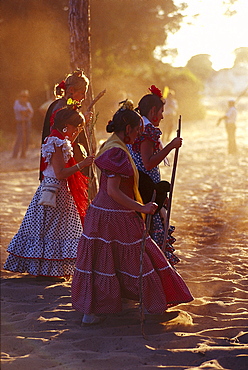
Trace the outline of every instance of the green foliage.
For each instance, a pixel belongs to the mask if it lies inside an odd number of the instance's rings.
[[[180,9],[175,6],[172,0],[135,0],[107,0],[100,2],[96,0],[91,0],[91,27],[92,59],[94,68],[99,68],[102,64],[106,66],[105,74],[113,73],[118,65],[124,66],[130,64],[134,65],[145,60],[148,64],[154,58],[153,55],[154,50],[157,45],[164,45],[168,32],[178,30],[182,17]]]

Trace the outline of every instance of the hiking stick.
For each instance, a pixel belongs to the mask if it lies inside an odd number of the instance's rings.
[[[88,153],[88,155],[92,155],[94,150],[97,148],[93,148],[94,129],[95,123],[96,125],[97,115],[96,118],[94,122],[92,123],[87,123],[83,129],[84,133],[85,141],[86,144],[85,149]],[[93,168],[92,164],[89,168],[88,176],[89,178],[88,193],[88,197],[90,201],[96,194],[97,190],[97,183],[95,174]],[[104,89],[94,98],[87,108],[86,112],[90,112],[99,99],[105,94],[106,90],[107,89]],[[80,133],[81,132],[78,132],[73,141],[74,142]]]
[[[145,319],[144,315],[143,296],[143,260],[145,249],[146,243],[146,239],[149,233],[151,224],[152,215],[148,214],[146,218],[146,223],[142,238],[141,248],[140,259],[140,266],[139,281],[140,299],[139,306],[140,310],[141,330],[142,335],[145,339],[144,326],[144,319]],[[151,202],[154,202],[156,197],[156,190],[154,190]]]
[[[106,90],[107,89],[104,89],[95,97],[87,108],[86,112],[90,112],[93,107],[100,98],[105,94]],[[92,154],[92,136],[93,128],[95,123],[94,122],[91,128],[92,128],[92,130],[90,130],[88,129],[86,133],[85,131],[85,136],[88,138],[89,144],[88,143],[89,149],[89,154]],[[73,139],[73,143],[74,142],[80,133],[81,131],[77,133]]]
[[[107,89],[105,89],[101,91],[93,100],[90,104],[87,109],[87,111],[91,111],[91,110],[98,100],[105,94],[106,90]]]
[[[92,199],[96,194],[97,189],[96,176],[94,172],[93,166],[90,166],[89,169],[89,190],[88,188],[89,199]],[[88,125],[87,126],[89,145],[89,154],[93,154],[93,151],[97,150],[96,149],[96,143],[94,143],[95,148],[93,148],[93,138],[95,142],[94,129],[94,127],[96,123],[98,114],[96,117],[95,121]],[[95,97],[88,107],[87,110],[89,112],[91,111],[93,107],[102,96],[106,93],[106,89],[104,89]],[[95,186],[95,190],[93,189],[93,185]]]
[[[168,235],[169,226],[171,209],[172,199],[173,192],[175,179],[177,163],[178,157],[179,149],[178,147],[175,151],[173,166],[171,180],[170,190],[168,202],[165,228],[165,232],[163,244],[163,248],[162,246],[163,251],[165,251]],[[180,137],[181,131],[181,114],[179,117],[177,133],[177,137]]]

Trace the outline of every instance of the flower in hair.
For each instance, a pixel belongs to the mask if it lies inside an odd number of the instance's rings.
[[[69,107],[76,110],[76,109],[80,109],[81,107],[81,103],[79,101],[71,99],[72,98],[69,98],[66,103],[68,107]]]
[[[162,94],[161,90],[159,89],[154,85],[152,85],[149,89],[152,94],[156,95],[160,98],[162,98],[163,95]]]
[[[127,99],[123,101],[118,104],[122,104],[121,108],[119,109],[123,111],[124,110],[132,110],[134,109],[134,105],[132,100]]]
[[[65,90],[65,81],[64,80],[60,82],[58,86],[59,88]]]

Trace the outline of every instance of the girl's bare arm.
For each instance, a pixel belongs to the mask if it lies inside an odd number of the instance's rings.
[[[161,150],[158,153],[154,154],[154,144],[152,141],[148,140],[144,140],[141,144],[141,155],[143,163],[145,167],[148,171],[152,169],[161,163],[166,156],[175,148],[179,148],[182,144],[182,139],[177,137],[176,137]]]
[[[76,165],[69,167],[65,167],[65,164],[61,147],[55,147],[55,151],[52,156],[51,161],[56,177],[59,180],[67,178],[79,170],[83,169],[85,167],[89,166],[93,163],[94,157],[95,156],[89,156],[87,157]]]

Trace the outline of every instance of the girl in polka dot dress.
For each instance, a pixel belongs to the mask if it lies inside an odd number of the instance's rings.
[[[133,145],[128,146],[132,157],[139,171],[149,176],[154,183],[158,184],[161,180],[159,165],[173,149],[178,148],[182,145],[182,139],[178,137],[175,138],[163,148],[160,138],[162,133],[158,126],[163,117],[164,102],[161,91],[153,85],[149,89],[151,93],[143,96],[138,105],[137,111],[142,115],[144,122],[144,130],[142,134],[137,137]],[[162,248],[165,234],[164,225],[165,211],[162,215],[164,208],[153,216],[151,231],[151,236],[161,249]],[[174,249],[171,244],[176,240],[170,234],[175,230],[172,226],[169,230],[169,238],[165,248],[165,255],[173,266],[180,261],[174,253]]]
[[[133,143],[140,129],[142,120],[140,115],[132,109],[131,101],[126,101],[107,125],[107,132],[114,132],[100,149],[95,162],[101,173],[99,191],[87,211],[84,224],[84,230],[78,246],[78,252],[75,270],[72,283],[72,303],[74,308],[83,314],[82,323],[88,325],[99,323],[102,319],[98,314],[116,313],[122,311],[122,298],[139,301],[139,279],[141,246],[145,225],[140,214],[154,214],[158,204],[151,202],[143,205],[138,189],[138,171],[125,144]],[[162,313],[169,307],[181,303],[191,301],[193,298],[182,278],[168,262],[160,249],[151,238],[147,235],[143,264],[143,303],[148,313]]]
[[[93,160],[93,156],[87,157],[77,164],[73,158],[73,149],[71,143],[82,128],[84,123],[84,117],[71,107],[67,107],[58,111],[55,116],[53,129],[51,133],[47,138],[42,146],[42,154],[45,164],[45,168],[43,172],[44,178],[37,190],[27,210],[19,230],[10,243],[8,249],[9,255],[5,263],[4,268],[11,271],[24,273],[27,272],[32,275],[36,276],[57,277],[67,277],[73,274],[77,251],[77,245],[82,233],[82,221],[88,205],[87,188],[87,178],[79,172],[83,168],[92,164]],[[52,184],[58,187],[58,191],[56,197],[56,206],[44,205],[39,204],[42,194],[42,188],[48,184]],[[81,198],[79,198],[76,191],[81,187]],[[76,195],[76,205],[72,195],[74,192]]]

